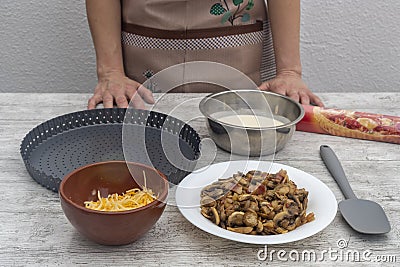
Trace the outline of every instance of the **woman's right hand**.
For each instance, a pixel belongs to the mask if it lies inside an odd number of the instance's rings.
[[[139,83],[135,81],[128,78],[124,73],[118,72],[111,72],[101,76],[99,76],[98,83],[95,89],[94,95],[89,99],[87,109],[94,109],[99,103],[103,103],[104,108],[111,108],[114,106],[114,102],[119,108],[127,108],[129,100],[134,108],[145,109],[144,101],[149,104],[154,104],[154,99],[151,91],[144,87]]]

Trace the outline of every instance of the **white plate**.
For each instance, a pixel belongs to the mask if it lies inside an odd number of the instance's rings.
[[[183,216],[193,224],[199,228],[211,234],[231,240],[245,243],[258,244],[278,244],[296,241],[306,238],[318,233],[329,225],[334,218],[337,212],[337,202],[333,193],[323,182],[311,175],[303,171],[286,165],[275,163],[255,161],[232,161],[219,163],[200,169],[186,177],[178,186],[176,192],[176,203]],[[216,225],[201,215],[200,210],[200,193],[203,187],[216,181],[220,178],[227,178],[238,171],[245,172],[252,170],[260,170],[272,173],[277,173],[281,169],[286,170],[290,179],[296,183],[299,188],[305,188],[309,193],[308,200],[307,214],[312,211],[315,215],[315,220],[299,227],[294,230],[284,234],[263,236],[258,236],[235,233],[224,229]]]

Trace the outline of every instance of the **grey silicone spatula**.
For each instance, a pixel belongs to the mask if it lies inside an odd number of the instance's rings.
[[[339,186],[346,199],[339,203],[339,209],[346,222],[355,230],[361,233],[370,234],[381,234],[388,233],[391,229],[391,227],[387,217],[384,211],[380,205],[372,201],[368,200],[358,199],[354,193],[347,179],[343,169],[334,151],[328,145],[322,145],[320,148],[320,153],[321,157],[329,171]]]

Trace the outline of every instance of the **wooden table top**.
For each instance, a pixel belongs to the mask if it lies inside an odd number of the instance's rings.
[[[392,229],[390,233],[378,236],[359,234],[351,229],[338,212],[333,222],[318,234],[296,242],[277,245],[268,245],[268,254],[274,249],[273,259],[260,260],[257,255],[259,251],[265,250],[265,246],[239,243],[214,236],[199,229],[186,220],[175,206],[168,206],[159,221],[144,237],[132,244],[119,247],[100,246],[81,236],[67,220],[62,211],[57,194],[42,187],[31,178],[25,168],[19,152],[20,143],[27,132],[42,122],[63,114],[85,109],[89,94],[45,94],[1,93],[0,98],[0,140],[1,144],[0,165],[0,186],[2,190],[0,198],[0,266],[25,265],[86,265],[183,266],[193,265],[254,266],[289,266],[293,264],[359,266],[360,262],[352,256],[354,251],[362,253],[370,262],[360,261],[376,265],[386,261],[385,266],[393,266],[395,261],[400,262],[400,145],[301,132],[295,132],[288,145],[275,155],[275,161],[303,170],[318,178],[332,190],[338,201],[344,198],[319,156],[319,146],[323,144],[330,145],[339,157],[357,197],[378,202],[384,209],[391,223]],[[319,93],[327,107],[332,107],[400,116],[400,93]],[[156,110],[169,114],[191,124],[202,138],[208,137],[205,121],[198,109],[198,103],[205,94],[170,94],[165,96],[155,95],[160,98],[156,105]],[[315,251],[320,257],[313,260],[301,259],[301,253],[307,251]],[[229,153],[218,151],[217,162],[229,159]],[[347,242],[346,248],[339,249],[338,242]],[[300,259],[295,262],[296,254]]]

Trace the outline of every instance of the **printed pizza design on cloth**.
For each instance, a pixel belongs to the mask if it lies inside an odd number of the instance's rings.
[[[333,135],[350,137],[362,139],[395,143],[400,144],[400,118],[396,117],[377,114],[372,114],[368,113],[333,109],[322,109],[316,106],[313,111],[315,120],[323,130]]]

